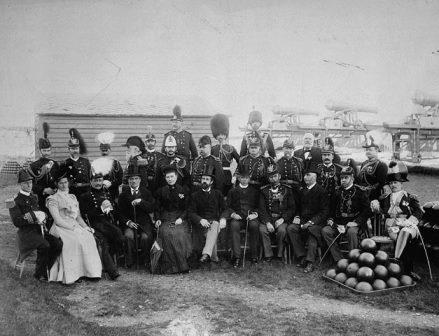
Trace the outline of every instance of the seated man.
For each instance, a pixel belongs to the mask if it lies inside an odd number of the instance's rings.
[[[370,213],[368,200],[364,191],[354,184],[355,173],[353,167],[345,167],[340,171],[341,187],[337,188],[334,195],[334,207],[330,209],[330,217],[327,221],[327,225],[322,230],[322,236],[329,247],[339,233],[346,233],[348,244],[348,249],[350,250],[358,248],[358,232],[359,228],[365,226]],[[335,242],[330,249],[332,256],[336,262],[343,257],[337,242]]]
[[[95,235],[98,239],[100,243],[102,264],[112,280],[116,279],[120,276],[111,256],[114,253],[123,249],[124,236],[119,228],[115,225],[114,221],[113,212],[114,206],[111,193],[103,188],[104,178],[102,173],[96,173],[91,176],[91,189],[82,195],[79,201],[82,217],[87,218],[91,227],[95,230]]]
[[[127,239],[126,264],[130,268],[134,263],[134,256],[138,254],[137,248],[141,248],[141,258],[146,265],[148,261],[149,251],[153,241],[152,228],[154,205],[154,200],[151,194],[145,187],[141,186],[141,177],[139,172],[135,166],[129,166],[127,173],[129,188],[125,188],[119,196],[119,217],[120,223],[124,228],[124,234]],[[139,236],[141,241],[137,244]],[[139,260],[136,257],[136,264]]]
[[[305,187],[302,188],[300,194],[299,215],[294,218],[293,223],[287,227],[287,232],[293,246],[294,252],[299,261],[297,267],[304,268],[305,273],[314,271],[314,264],[316,256],[317,247],[321,241],[321,228],[326,224],[326,220],[329,212],[328,196],[323,187],[316,183],[317,175],[315,168],[309,168],[305,173],[304,177]],[[307,241],[308,249],[305,251],[304,237]]]
[[[280,175],[275,164],[268,166],[268,177],[270,184],[261,188],[259,205],[260,223],[259,231],[261,235],[265,259],[267,261],[271,261],[273,254],[271,244],[270,233],[275,233],[277,246],[277,259],[282,260],[287,227],[291,222],[296,211],[294,198],[292,190],[289,186],[280,183]]]
[[[224,199],[220,190],[212,188],[214,180],[212,169],[207,169],[201,176],[201,189],[196,191],[192,194],[191,201],[188,211],[189,217],[192,223],[194,251],[198,254],[203,244],[200,262],[205,264],[211,260],[216,261],[216,244],[219,233],[221,229],[226,227],[226,219],[221,215],[225,208]],[[203,242],[205,236],[205,244]],[[212,166],[207,167],[211,168]]]
[[[240,230],[248,225],[250,254],[252,263],[257,263],[258,246],[259,236],[259,222],[257,219],[258,215],[257,211],[259,200],[259,191],[255,188],[249,186],[250,177],[248,171],[242,171],[238,176],[239,184],[229,191],[227,197],[227,217],[231,217],[230,227],[232,243],[233,261],[233,267],[239,267],[241,260],[240,235]]]
[[[18,262],[22,262],[33,250],[37,249],[37,256],[34,277],[39,280],[47,280],[47,272],[51,267],[58,256],[61,253],[63,244],[61,240],[49,234],[44,227],[44,223],[46,216],[44,212],[39,210],[37,196],[32,193],[32,178],[28,172],[23,169],[18,173],[18,182],[20,185],[20,191],[14,200],[14,204],[8,209],[13,223],[18,229],[18,241],[20,256]]]
[[[391,193],[385,196],[380,198],[380,201],[375,200],[371,202],[372,212],[384,214],[386,219],[385,224],[389,237],[396,242],[395,253],[395,258],[401,260],[404,274],[411,274],[413,271],[413,258],[414,240],[420,235],[417,226],[422,217],[423,213],[416,196],[409,193],[403,189],[403,182],[408,182],[408,170],[404,163],[400,162],[390,162],[387,178],[387,182],[390,187]]]

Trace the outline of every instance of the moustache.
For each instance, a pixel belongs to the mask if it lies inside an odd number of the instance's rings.
[[[204,182],[202,183],[201,184],[202,189],[206,190],[207,188],[208,190],[209,186],[207,183]]]

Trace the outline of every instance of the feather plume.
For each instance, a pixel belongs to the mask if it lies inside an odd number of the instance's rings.
[[[101,157],[92,161],[91,165],[92,169],[93,172],[97,174],[100,173],[105,176],[111,172],[113,165],[113,159],[108,157]]]
[[[80,154],[84,154],[87,153],[87,148],[85,143],[81,135],[77,129],[76,128],[72,128],[70,129],[69,130],[69,134],[71,138],[79,139],[78,140],[79,142]]]
[[[48,123],[47,122],[43,122],[42,126],[43,130],[43,138],[47,139],[49,131],[50,131],[50,127]]]
[[[114,133],[110,132],[102,132],[104,133],[99,133],[96,138],[99,143],[102,144],[111,144],[114,140],[115,136]]]
[[[388,167],[391,168],[395,167],[397,164],[397,162],[393,161],[390,162]]]

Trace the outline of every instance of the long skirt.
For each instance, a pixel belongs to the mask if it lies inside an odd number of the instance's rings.
[[[55,262],[50,270],[49,281],[61,282],[65,284],[70,284],[82,277],[95,278],[100,278],[102,271],[102,265],[95,240],[93,234],[83,229],[76,229],[76,231],[69,230],[54,224],[50,231],[51,234],[62,239],[63,245],[61,254]]]
[[[163,250],[159,263],[161,272],[166,274],[179,273],[189,271],[188,259],[190,256],[192,251],[192,247],[188,224],[187,221],[183,221],[183,223],[179,225],[175,225],[175,217],[172,213],[166,214],[162,220],[162,224],[159,229],[158,236],[158,243],[162,246]]]

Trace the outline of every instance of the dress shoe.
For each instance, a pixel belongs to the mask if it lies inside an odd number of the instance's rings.
[[[307,262],[303,256],[296,265],[296,267],[303,268],[305,268],[307,266]]]
[[[305,268],[304,271],[304,273],[309,273],[314,271],[314,267],[313,263],[309,262]]]
[[[237,268],[239,267],[241,263],[241,259],[240,258],[236,258],[234,261],[233,266],[233,268]]]
[[[41,274],[34,274],[34,278],[39,281],[42,282],[47,282],[48,280],[47,275]]]
[[[206,263],[210,261],[210,256],[207,254],[203,254],[201,258],[200,257],[200,262],[202,263]]]

